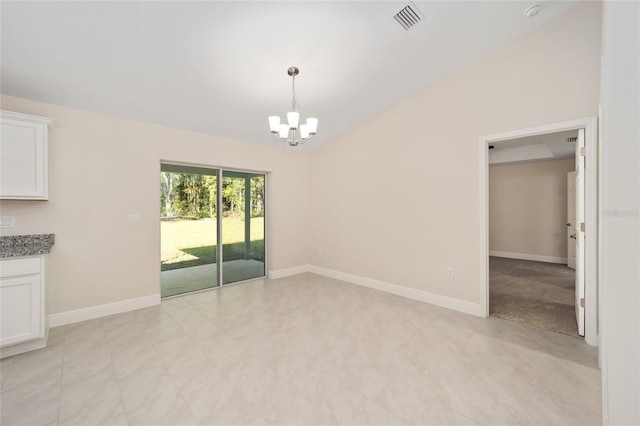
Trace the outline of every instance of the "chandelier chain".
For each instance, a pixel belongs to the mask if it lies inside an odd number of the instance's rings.
[[[297,112],[299,112],[298,107],[298,101],[295,89],[295,75],[293,75],[292,78],[292,111]]]

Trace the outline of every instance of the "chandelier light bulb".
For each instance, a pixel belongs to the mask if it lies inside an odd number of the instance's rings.
[[[298,128],[299,120],[299,113],[297,112],[291,112],[287,113],[287,118],[289,126],[292,129],[296,129]]]
[[[308,139],[310,136],[307,124],[301,124],[299,129],[300,131],[300,137],[303,139]]]
[[[280,124],[279,133],[279,135],[278,136],[283,139],[287,139],[288,138],[289,130],[289,126],[286,124]]]
[[[277,133],[279,132],[280,122],[280,117],[278,116],[271,116],[267,119],[269,120],[270,130],[273,133]]]
[[[318,119],[317,118],[309,117],[311,118],[307,118],[307,124],[308,130],[310,135],[315,135],[317,131],[318,121]]]

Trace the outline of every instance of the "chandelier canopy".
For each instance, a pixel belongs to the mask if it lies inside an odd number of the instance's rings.
[[[288,75],[292,77],[292,111],[287,113],[287,124],[281,122],[280,116],[271,116],[268,118],[271,133],[280,139],[289,143],[290,146],[296,146],[305,142],[316,134],[318,119],[311,117],[307,118],[306,124],[300,124],[300,115],[298,109],[298,102],[295,90],[295,78],[299,73],[298,67],[290,67],[287,71]]]

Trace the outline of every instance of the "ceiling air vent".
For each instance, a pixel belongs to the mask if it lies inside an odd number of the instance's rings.
[[[577,137],[568,137],[567,140],[567,142],[572,143],[577,141]]]
[[[421,13],[414,4],[408,4],[393,17],[407,32],[421,20]]]

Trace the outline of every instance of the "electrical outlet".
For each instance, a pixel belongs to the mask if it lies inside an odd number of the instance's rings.
[[[128,219],[128,223],[131,224],[140,224],[141,220],[141,215],[139,214],[129,214]]]
[[[15,217],[13,216],[2,216],[1,219],[0,224],[0,228],[13,228],[15,223]]]
[[[450,267],[450,265],[447,269],[447,277],[451,279],[455,278],[454,277],[454,271],[453,267]]]

